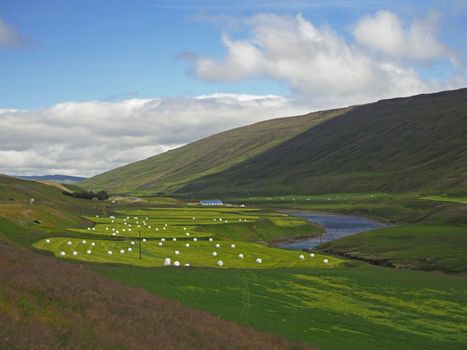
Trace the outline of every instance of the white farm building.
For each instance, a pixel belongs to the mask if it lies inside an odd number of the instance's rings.
[[[221,200],[216,199],[212,200],[210,199],[208,200],[200,200],[199,204],[205,206],[220,206],[224,204]]]

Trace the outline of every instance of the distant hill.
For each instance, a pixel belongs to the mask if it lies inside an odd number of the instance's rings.
[[[344,113],[350,109],[338,109],[322,112],[311,113],[301,116],[273,119],[234,129],[214,135],[179,148],[118,168],[83,181],[79,185],[91,190],[97,190],[104,189],[113,193],[153,194],[162,193],[173,193],[188,184],[210,174],[218,173],[243,162],[270,149],[312,127]]]
[[[52,181],[65,184],[71,184],[76,183],[82,181],[86,179],[85,177],[72,176],[64,175],[45,175],[41,176],[16,176],[17,178],[29,180],[42,181]]]
[[[80,184],[90,188],[104,188],[113,192],[156,193],[160,191],[203,196],[214,194],[236,195],[243,194],[325,193],[332,192],[391,191],[395,192],[418,191],[467,192],[467,88],[437,93],[390,99],[344,109],[314,113],[298,117],[276,119],[224,132],[160,155],[122,167],[86,180]]]

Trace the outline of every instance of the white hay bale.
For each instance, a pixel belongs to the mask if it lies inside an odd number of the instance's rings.
[[[305,256],[304,258],[304,255],[300,255],[299,258],[299,259],[304,260]]]
[[[187,243],[184,245],[188,248],[191,246],[189,245],[191,244]]]
[[[66,255],[64,251],[61,251],[60,254],[60,256],[65,256]]]
[[[91,230],[90,226],[89,228],[88,226],[87,230]]]
[[[130,242],[131,245],[135,245],[135,242],[133,241]]]
[[[91,246],[95,246],[97,244],[95,242],[91,242]]]
[[[161,242],[158,243],[159,246],[163,246],[163,243]]]
[[[223,261],[220,260],[217,262],[218,266],[223,266],[224,265]]]
[[[196,242],[197,240],[196,236],[194,239],[193,237],[193,241]]]
[[[125,252],[124,248],[123,250],[122,248],[120,251],[120,254],[124,254]]]
[[[132,248],[130,246],[127,250],[127,251],[132,252]]]
[[[176,254],[174,255],[178,255],[181,253],[177,250],[176,249],[174,253]]]
[[[257,258],[256,261],[256,263],[261,264],[262,263],[262,259],[261,258]]]
[[[151,226],[148,226],[148,229],[151,229]]]
[[[50,243],[51,242],[50,239],[46,239],[46,243]]]
[[[176,267],[180,266],[180,262],[178,261],[174,261],[174,266],[178,266]]]
[[[177,237],[176,239],[175,237],[171,240],[176,241],[177,241]]]
[[[323,263],[326,264],[330,263],[329,262],[328,259],[323,259]]]
[[[220,248],[220,244],[218,243],[214,246],[216,246],[216,248]]]
[[[241,253],[237,256],[241,259],[245,258],[244,257],[244,254]]]
[[[236,248],[236,245],[235,244],[231,244],[231,248]]]
[[[113,252],[109,250],[107,253],[108,255],[112,255],[113,253]]]
[[[309,257],[314,257],[316,255],[313,253],[308,254],[311,256]]]
[[[93,227],[92,230],[95,231],[95,227]]]
[[[91,250],[89,248],[87,251],[86,249],[86,254],[90,255],[91,254]]]
[[[73,256],[77,256],[78,254],[78,252],[77,251],[73,251],[72,254]]]
[[[165,238],[161,238],[160,240],[161,242],[165,242],[166,239]]]
[[[217,256],[217,252],[212,252],[213,257],[214,256]]]
[[[190,236],[190,233],[188,232],[186,232],[186,236]]]
[[[171,263],[171,259],[169,258],[165,258],[164,262],[164,266],[169,266]]]
[[[109,227],[104,228],[106,229],[107,232],[109,229]]]
[[[72,242],[71,241],[67,241],[67,245],[72,245]]]
[[[82,240],[82,244],[86,244],[88,242],[86,240]]]
[[[183,265],[186,267],[190,267],[190,265],[191,264],[187,263]]]
[[[113,231],[112,236],[116,236],[116,233],[114,232]]]
[[[143,237],[142,242],[146,242],[146,239],[144,238]]]
[[[98,215],[94,216],[97,218],[100,216]]]
[[[154,229],[157,231],[159,231],[159,228]]]
[[[193,217],[192,220],[195,220],[197,218]]]
[[[209,241],[212,242],[213,240],[213,238],[209,238]]]
[[[185,227],[182,229],[186,231],[188,229]]]

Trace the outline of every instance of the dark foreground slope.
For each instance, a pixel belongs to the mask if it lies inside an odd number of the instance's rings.
[[[257,332],[220,319],[201,311],[191,309],[177,302],[163,299],[135,288],[128,287],[86,270],[79,265],[73,265],[0,243],[0,349],[202,349],[290,349],[290,345],[279,337]]]
[[[408,191],[428,191],[467,192],[467,89],[385,100],[370,104],[355,107],[346,113],[317,125],[301,134],[220,173],[205,177],[181,189],[180,193],[268,194],[385,191],[403,192]]]
[[[179,148],[96,176],[81,182],[80,186],[90,189],[105,189],[114,193],[128,193],[151,194],[172,192],[201,177],[220,172],[264,152],[286,140],[291,138],[314,126],[340,115],[349,109],[341,109],[329,111],[313,113],[302,116],[274,119],[220,133]]]

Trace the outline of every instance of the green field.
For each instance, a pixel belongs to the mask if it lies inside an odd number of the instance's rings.
[[[323,244],[321,250],[338,254],[343,254],[362,259],[387,261],[399,268],[403,268],[444,271],[454,273],[467,273],[467,226],[429,225],[400,225],[402,226],[389,227],[361,233]]]
[[[298,195],[264,196],[236,197],[229,200],[233,203],[259,206],[265,208],[299,210],[307,210],[319,212],[349,214],[373,218],[380,221],[396,223],[418,223],[422,222],[432,224],[467,224],[467,206],[456,197],[451,201],[444,200],[447,196],[432,196],[429,201],[424,194],[414,192],[403,193],[363,192],[361,193],[331,193],[316,195]]]
[[[35,248],[48,251],[59,257],[90,262],[128,264],[142,266],[163,266],[164,258],[170,258],[172,262],[177,261],[182,265],[231,268],[254,268],[321,267],[325,268],[334,267],[341,263],[341,259],[319,255],[312,257],[308,254],[269,247],[264,244],[248,242],[239,239],[244,237],[251,225],[261,227],[266,221],[270,230],[281,233],[281,229],[292,232],[297,229],[300,234],[305,227],[309,235],[317,228],[301,219],[278,213],[263,212],[256,209],[232,208],[215,208],[183,207],[177,208],[138,209],[117,211],[119,216],[106,217],[96,216],[87,218],[93,225],[85,229],[72,229],[69,237],[51,237],[45,238],[34,244]],[[139,234],[142,239],[142,259],[139,259]],[[262,259],[261,263],[255,262],[258,258]],[[222,261],[223,265],[219,266],[218,261]],[[323,262],[326,257],[328,263]],[[243,258],[238,257],[243,253]]]
[[[159,267],[164,266],[164,258],[171,258],[171,266],[177,260],[182,267],[186,264],[193,266],[224,268],[280,268],[303,267],[314,268],[318,267],[325,268],[335,267],[342,263],[342,259],[315,253],[313,257],[306,253],[273,248],[258,244],[239,241],[195,241],[191,239],[172,241],[148,241],[142,242],[142,259],[139,259],[138,241],[130,240],[113,241],[109,240],[85,240],[74,238],[55,237],[50,239],[50,244],[44,239],[34,244],[35,248],[51,252],[57,257],[62,257],[59,252],[65,252],[63,258],[96,263],[125,264],[150,267]],[[263,261],[260,263],[255,262],[259,257]],[[218,265],[219,260],[223,262],[223,266]],[[324,264],[323,259],[328,259],[328,263]],[[239,254],[243,254],[244,258],[239,258]],[[301,254],[305,259],[299,259]],[[212,256],[214,251],[217,256]],[[87,254],[87,250],[91,251]]]
[[[317,268],[248,270],[232,269],[221,270],[196,268],[190,269],[119,267],[99,266],[94,270],[123,282],[172,299],[177,299],[188,305],[208,311],[214,315],[259,329],[283,335],[289,339],[306,342],[324,349],[459,349],[467,347],[467,279],[420,272],[373,267],[365,264],[353,264],[353,266],[330,269]]]

